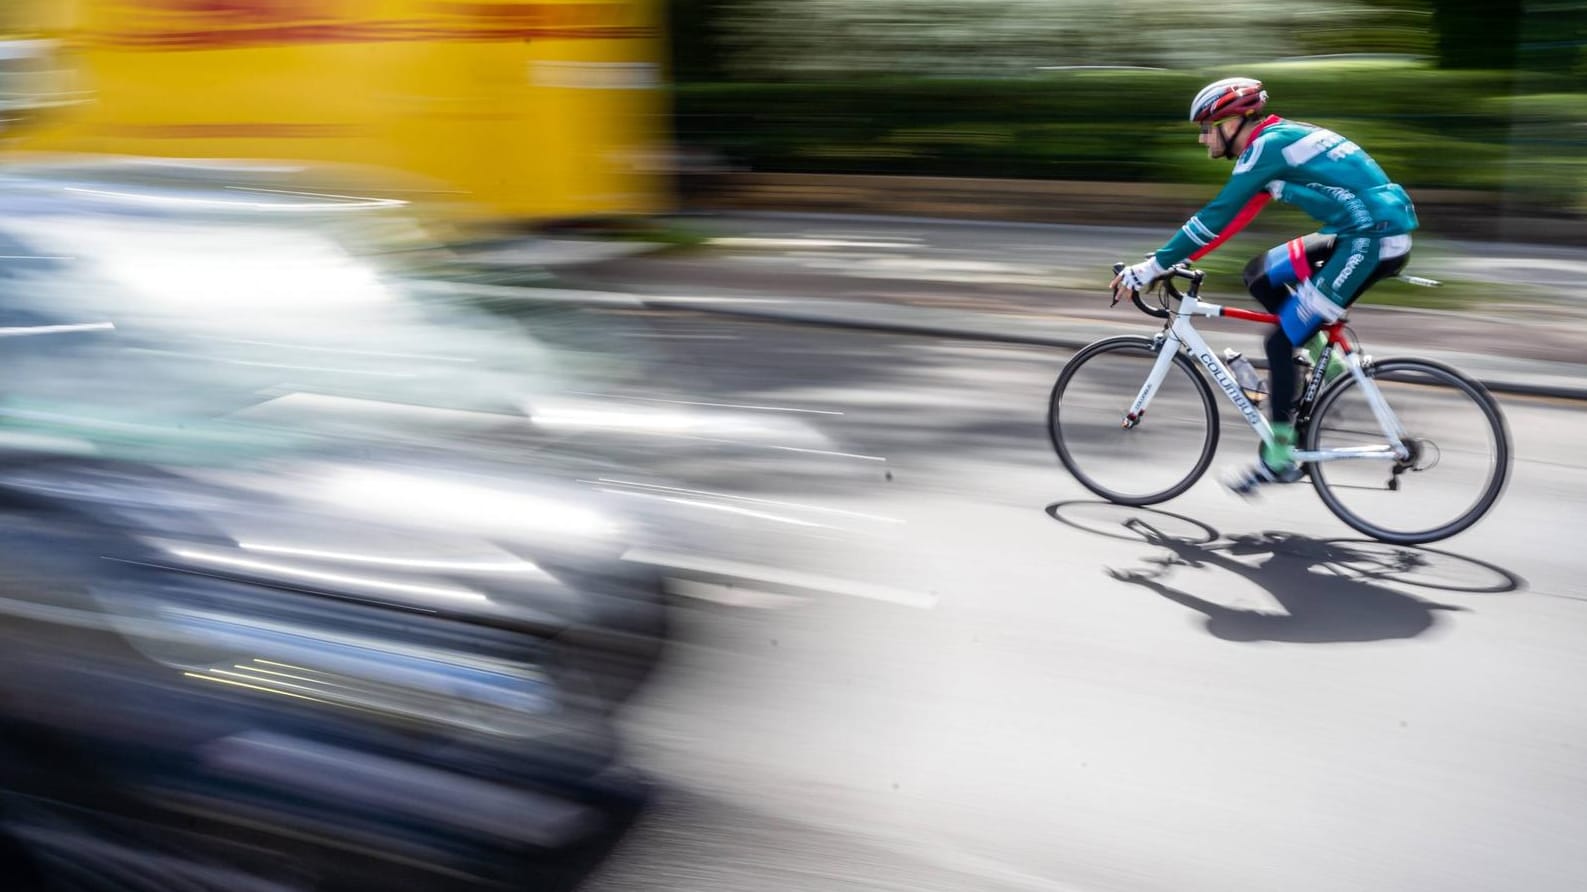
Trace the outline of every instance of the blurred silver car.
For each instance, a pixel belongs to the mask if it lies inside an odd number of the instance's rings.
[[[622,766],[610,716],[642,683],[660,654],[665,621],[655,569],[621,558],[649,540],[647,520],[586,483],[623,465],[600,451],[537,449],[525,403],[626,374],[623,361],[540,340],[436,286],[448,258],[418,231],[402,200],[304,188],[289,168],[70,162],[13,167],[0,173],[0,631],[0,845],[14,888],[217,889],[570,888],[619,836],[645,797],[645,784]]]

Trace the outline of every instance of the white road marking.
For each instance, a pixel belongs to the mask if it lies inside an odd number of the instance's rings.
[[[839,411],[742,404],[735,404],[654,398],[578,391],[567,391],[572,395],[586,396],[634,401],[684,405],[796,413],[840,416],[846,414]]]
[[[741,501],[843,516],[899,524],[906,523],[903,519],[821,506],[758,498],[740,495],[675,487],[655,484],[598,477],[597,481],[582,480],[578,482],[632,487],[663,492],[705,496],[735,501]]]
[[[938,601],[935,595],[868,584],[770,567],[682,554],[641,549],[632,549],[622,555],[622,560],[678,571],[746,581],[751,587],[766,586],[817,595],[839,595],[878,601],[918,609],[934,609]]]
[[[809,599],[795,596],[776,594],[743,587],[728,583],[715,583],[669,577],[664,580],[664,588],[670,594],[730,606],[757,609],[783,609],[806,603]]]

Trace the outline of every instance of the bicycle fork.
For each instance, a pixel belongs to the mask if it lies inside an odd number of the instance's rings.
[[[1158,334],[1154,339],[1153,349],[1157,354],[1151,371],[1130,408],[1123,419],[1122,428],[1131,429],[1137,426],[1143,418],[1147,407],[1166,376],[1174,357],[1180,346],[1180,342],[1170,330]]]

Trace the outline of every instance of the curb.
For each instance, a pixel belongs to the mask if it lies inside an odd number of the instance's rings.
[[[1035,335],[1021,335],[910,323],[888,322],[760,309],[714,306],[703,303],[683,303],[661,298],[639,298],[640,304],[650,309],[676,311],[681,310],[767,322],[872,331],[953,339],[1077,350],[1093,342],[1095,338],[1066,338]],[[1474,378],[1492,393],[1531,397],[1587,401],[1587,388],[1494,379]],[[1266,360],[1253,356],[1253,366],[1266,368]]]
[[[684,208],[693,212],[735,214],[751,211],[897,216],[901,217],[934,216],[954,219],[1086,225],[1106,219],[1123,226],[1175,227],[1212,195],[1213,186],[1191,183],[1156,183],[905,175],[722,171],[691,175],[685,189]],[[1425,220],[1439,221],[1428,233],[1484,241],[1541,241],[1558,245],[1579,245],[1587,231],[1587,219],[1532,208],[1508,214],[1503,193],[1455,189],[1416,189],[1415,198]]]

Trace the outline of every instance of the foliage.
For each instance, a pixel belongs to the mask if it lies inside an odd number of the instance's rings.
[[[1222,0],[1215,8],[1169,0],[907,0],[713,0],[726,66],[738,78],[756,80],[811,80],[881,74],[939,76],[1010,76],[1045,66],[1120,65],[1175,68],[1202,67],[1236,59],[1247,62],[1332,53],[1423,53],[1432,51],[1425,0],[1390,4],[1377,0],[1313,0],[1305,4],[1257,0]],[[695,6],[707,0],[674,0]]]
[[[685,84],[678,88],[678,136],[686,146],[713,151],[734,166],[773,171],[1219,183],[1228,170],[1207,163],[1185,118],[1187,101],[1201,84],[1234,71],[1055,71],[1016,79],[919,77],[851,80],[842,82]],[[1337,128],[1365,146],[1395,178],[1413,187],[1536,189],[1544,203],[1573,205],[1587,189],[1585,107],[1567,75],[1532,74],[1517,80],[1510,72],[1437,70],[1425,63],[1329,61],[1248,66],[1238,70],[1265,79],[1279,114]]]

